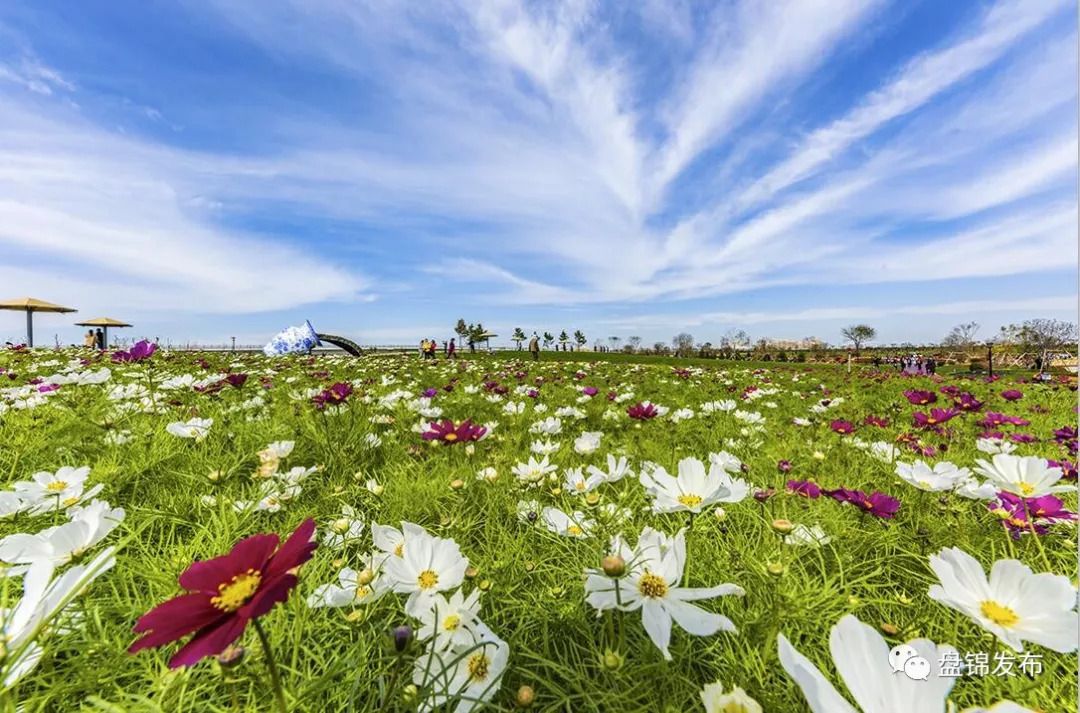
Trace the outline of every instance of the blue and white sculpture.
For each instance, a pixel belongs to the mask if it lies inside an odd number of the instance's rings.
[[[275,356],[293,353],[309,353],[314,347],[322,345],[319,337],[308,320],[302,326],[290,327],[280,332],[264,347],[263,352],[268,356]]]

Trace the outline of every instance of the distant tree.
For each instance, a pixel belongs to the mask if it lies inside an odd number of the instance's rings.
[[[460,341],[464,342],[466,340],[469,333],[469,328],[464,319],[459,319],[456,324],[454,331]]]
[[[526,341],[527,337],[521,327],[516,327],[512,335],[511,340],[516,343],[517,350],[521,350],[522,342]]]
[[[1001,341],[1018,344],[1025,351],[1033,352],[1041,358],[1043,364],[1047,364],[1046,353],[1054,351],[1073,350],[1077,347],[1078,332],[1076,323],[1053,319],[1037,318],[1018,324],[1009,325],[1001,328]]]
[[[678,356],[688,356],[693,352],[694,346],[694,339],[692,334],[685,332],[677,334],[673,339],[672,344]]]
[[[576,330],[573,335],[574,341],[579,349],[587,343],[587,339],[584,333],[580,330]]]
[[[563,348],[565,351],[566,347],[565,345],[570,342],[570,338],[566,331],[567,330],[562,330],[560,334],[558,339],[559,343],[564,345]]]
[[[952,329],[941,342],[941,346],[965,349],[971,347],[975,342],[975,335],[979,331],[980,325],[973,321],[972,322],[956,325]]]
[[[876,331],[872,326],[864,324],[855,324],[844,328],[841,333],[845,340],[853,344],[856,356],[859,354],[860,350],[864,344],[876,338]]]
[[[667,353],[668,349],[667,345],[664,342],[658,341],[653,344],[653,352],[658,355],[663,355]]]
[[[710,342],[705,342],[697,346],[699,355],[703,358],[712,358],[714,354],[714,345]]]
[[[549,332],[545,331],[542,336],[544,348],[546,349],[549,348],[554,341],[555,337]]]
[[[614,351],[618,346],[621,340],[619,336],[610,336],[608,339],[611,346]]]
[[[482,336],[486,331],[482,324],[478,322],[476,325],[470,326],[470,331],[468,337],[471,342],[476,343],[484,340]]]
[[[745,331],[735,328],[731,328],[721,337],[718,343],[718,350],[722,358],[732,358],[738,352],[744,349],[749,345],[750,341],[749,337]]]
[[[631,336],[628,340],[628,345],[632,352],[636,352],[639,348],[643,339],[639,336]]]

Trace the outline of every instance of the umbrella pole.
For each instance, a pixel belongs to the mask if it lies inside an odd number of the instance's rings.
[[[33,328],[32,319],[33,311],[28,309],[26,314],[27,324],[27,347],[33,347]]]
[[[103,327],[103,347],[107,350],[109,346],[108,337],[108,327],[107,325]]]

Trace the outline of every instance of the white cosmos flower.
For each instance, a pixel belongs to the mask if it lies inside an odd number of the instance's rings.
[[[1040,713],[1027,708],[1010,701],[1005,700],[997,703],[989,708],[976,707],[964,709],[963,713]],[[955,709],[950,708],[950,713]]]
[[[447,710],[453,713],[467,713],[480,709],[498,692],[509,655],[509,646],[477,619],[475,642],[443,652],[431,651],[418,658],[414,665],[413,684],[422,689],[430,689],[431,693],[419,706],[420,713],[428,713],[452,703],[457,704]]]
[[[678,476],[673,477],[662,467],[658,467],[650,473],[642,472],[638,479],[653,499],[653,513],[672,512],[685,512],[698,513],[711,505],[721,502],[738,502],[745,498],[749,491],[749,486],[742,480],[732,479],[722,467],[711,465],[707,472],[704,463],[694,458],[685,458],[678,463]]]
[[[762,713],[762,707],[739,686],[734,686],[730,693],[724,693],[724,685],[718,681],[706,685],[701,692],[701,697],[706,713]]]
[[[351,544],[359,540],[363,532],[365,524],[358,513],[349,504],[342,507],[341,517],[333,521],[329,526],[323,538],[323,544],[332,549],[341,549],[347,544]]]
[[[688,408],[681,408],[672,413],[669,418],[673,423],[677,423],[683,420],[693,418],[695,414],[694,411]]]
[[[540,513],[540,520],[550,532],[563,536],[581,539],[587,538],[596,523],[579,510],[569,514],[553,507],[544,507]]]
[[[546,456],[550,455],[558,451],[560,447],[560,443],[549,441],[551,440],[543,441],[537,440],[532,443],[530,447],[530,451],[539,455]]]
[[[281,460],[287,457],[293,450],[295,445],[295,441],[279,441],[268,444],[266,448],[258,452],[259,460],[264,462]]]
[[[1016,559],[998,560],[993,564],[988,580],[979,561],[955,546],[930,557],[930,565],[940,581],[929,589],[930,598],[964,614],[1019,653],[1023,651],[1023,641],[1029,641],[1061,653],[1070,653],[1077,650],[1077,593],[1068,577],[1049,573],[1034,574],[1030,568]]]
[[[563,489],[572,494],[584,494],[590,491],[605,481],[602,473],[600,476],[593,475],[586,477],[583,473],[582,468],[573,468],[565,470],[564,474]]]
[[[365,484],[365,488],[370,492],[377,496],[381,495],[383,491],[383,486],[379,484],[376,480],[372,478],[367,480]]]
[[[580,419],[585,418],[586,414],[579,409],[570,406],[566,406],[558,409],[554,412],[556,417],[565,418],[571,418]]]
[[[126,429],[119,430],[111,430],[106,433],[104,437],[104,442],[109,445],[122,445],[131,441],[131,431]]]
[[[504,415],[519,415],[523,413],[525,409],[525,405],[524,402],[507,402],[503,407],[502,411]]]
[[[493,467],[488,466],[477,472],[477,479],[489,482],[495,482],[498,477],[498,471]]]
[[[807,419],[799,417],[795,417],[793,420],[794,425],[798,426],[803,427],[811,425],[811,422]]]
[[[895,674],[890,664],[890,646],[875,629],[848,614],[833,627],[830,637],[830,648],[835,666],[858,707],[852,706],[833,686],[817,667],[791,645],[783,634],[778,635],[779,658],[784,669],[800,688],[812,713],[944,713],[947,697],[955,681],[954,677],[940,676],[942,655],[959,656],[955,648],[947,645],[936,645],[928,639],[917,639],[907,643],[931,664],[931,673],[925,681]]]
[[[87,564],[70,567],[57,579],[51,579],[55,569],[49,561],[39,561],[28,568],[23,583],[23,597],[10,609],[0,610],[0,640],[5,641],[5,656],[0,662],[0,678],[5,688],[9,688],[35,668],[43,653],[43,648],[37,640],[43,629],[55,624],[72,601],[84,592],[91,582],[115,564],[114,548],[110,547],[100,553]]]
[[[373,546],[383,554],[376,556],[374,563],[376,569],[381,569],[385,561],[390,557],[400,558],[404,556],[404,549],[406,540],[412,537],[428,536],[428,534],[424,528],[411,522],[403,521],[401,530],[372,522],[371,527]]]
[[[608,578],[601,570],[586,570],[586,601],[597,610],[598,616],[606,610],[642,611],[642,622],[649,637],[660,650],[666,660],[671,660],[669,649],[672,621],[692,635],[707,636],[722,631],[737,632],[734,624],[726,617],[700,609],[688,602],[728,595],[742,595],[746,592],[735,584],[725,584],[707,588],[680,588],[686,561],[685,530],[680,530],[672,539],[646,526],[632,550],[619,536],[612,540],[612,552],[622,557],[628,568],[626,575],[619,579]]]
[[[463,556],[457,543],[451,539],[439,538],[425,532],[409,536],[405,543],[402,557],[388,557],[383,565],[385,574],[393,591],[409,595],[406,604],[406,612],[411,616],[419,618],[430,606],[432,596],[438,592],[453,590],[464,581],[464,573],[468,566],[468,559]]]
[[[709,453],[709,460],[710,464],[718,467],[730,474],[734,474],[741,473],[743,462],[732,454],[726,451],[721,451],[717,453]]]
[[[740,410],[736,410],[733,414],[736,419],[749,424],[763,424],[766,420],[763,415],[758,412],[751,412]]]
[[[589,466],[586,472],[592,477],[600,477],[606,482],[611,483],[616,482],[627,476],[632,474],[629,468],[628,461],[624,455],[617,458],[613,455],[609,454],[607,457],[607,472],[603,471],[595,466]]]
[[[704,413],[725,412],[737,410],[737,403],[733,400],[722,400],[720,401],[706,402],[700,405],[700,410]]]
[[[361,572],[350,568],[343,568],[339,573],[337,583],[320,585],[307,599],[308,606],[314,608],[333,607],[333,608],[370,603],[376,601],[388,591],[387,580],[376,570],[371,571],[372,580],[366,584],[360,584]]]
[[[992,438],[980,438],[976,440],[976,448],[980,451],[991,455],[1002,454],[1010,454],[1016,450],[1016,445],[1008,441],[1002,439]]]
[[[970,499],[985,500],[994,500],[997,496],[997,489],[989,482],[980,484],[974,477],[965,480],[958,484],[954,491],[959,496]]]
[[[997,488],[1027,498],[1033,498],[1057,492],[1075,491],[1076,485],[1055,485],[1062,477],[1062,470],[1057,467],[1050,467],[1045,459],[1033,456],[1023,457],[1007,454],[997,454],[992,457],[991,462],[976,459],[976,470]]]
[[[38,562],[48,562],[55,566],[63,565],[80,556],[103,539],[125,519],[124,508],[112,508],[106,501],[96,500],[85,507],[74,507],[68,510],[72,520],[61,525],[47,528],[36,534],[12,534],[0,540],[0,559],[10,565],[32,565]],[[6,574],[18,574],[25,571],[26,567],[12,567]]]
[[[185,422],[181,421],[169,423],[166,427],[166,431],[178,437],[193,439],[199,441],[205,438],[208,434],[213,423],[213,419],[195,418]]]
[[[944,461],[937,463],[932,467],[921,460],[917,460],[912,464],[897,462],[895,466],[896,475],[909,484],[923,491],[934,492],[950,491],[954,489],[960,484],[971,478],[971,472],[967,467],[961,468],[950,462]]]
[[[14,483],[12,487],[16,494],[25,504],[30,514],[39,514],[62,507],[70,507],[100,491],[101,486],[95,486],[91,492],[84,493],[84,486],[90,472],[90,466],[77,467],[63,466],[54,473],[45,471],[34,473],[29,481],[21,481]]]
[[[22,511],[26,505],[20,497],[15,492],[9,491],[0,491],[0,519],[4,519],[12,516]]]
[[[575,451],[579,454],[589,454],[599,449],[603,432],[583,432],[579,437],[574,440],[573,446]]]
[[[808,527],[802,524],[796,524],[791,531],[784,539],[785,543],[790,546],[806,545],[819,547],[829,543],[831,539],[819,525],[815,525]]]
[[[882,441],[877,441],[869,444],[867,449],[871,456],[882,462],[893,463],[900,454],[900,450],[894,445],[890,443]]]
[[[549,417],[543,420],[538,421],[532,424],[529,429],[530,433],[535,434],[556,435],[562,432],[562,423],[560,419],[556,417]]]
[[[557,470],[557,466],[551,464],[546,456],[538,463],[535,458],[530,457],[528,463],[518,463],[510,469],[517,476],[519,480],[528,485],[535,485],[540,483],[545,476]]]
[[[478,616],[480,605],[479,600],[480,590],[474,590],[467,598],[460,589],[452,594],[449,599],[440,594],[431,597],[431,607],[420,616],[421,626],[417,635],[419,640],[432,642],[436,651],[442,651],[456,647],[468,646],[475,642],[474,624],[479,621]]]

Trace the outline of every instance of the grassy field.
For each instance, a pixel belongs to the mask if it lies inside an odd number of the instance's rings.
[[[2,703],[22,711],[270,711],[277,705],[265,651],[252,625],[240,637],[241,660],[224,666],[214,655],[189,667],[168,668],[179,643],[128,654],[138,617],[182,591],[177,578],[193,562],[222,555],[254,532],[286,536],[312,517],[319,547],[298,572],[295,590],[261,617],[288,711],[516,710],[561,711],[720,711],[702,706],[701,688],[716,681],[743,689],[766,711],[808,711],[805,693],[779,660],[780,634],[850,700],[859,699],[829,653],[830,630],[850,614],[882,636],[885,648],[865,658],[864,686],[925,696],[933,682],[903,680],[888,667],[887,648],[921,637],[967,654],[1022,655],[974,619],[929,597],[938,580],[929,559],[946,548],[961,548],[988,570],[996,560],[1016,559],[1035,571],[1059,574],[1076,586],[1076,524],[1039,516],[1034,498],[998,501],[1003,484],[975,467],[995,448],[1075,465],[1076,391],[1071,385],[1018,383],[1019,373],[993,382],[944,376],[935,380],[817,365],[729,362],[549,352],[537,363],[506,353],[448,362],[397,356],[290,358],[161,351],[120,364],[87,352],[39,350],[0,353],[0,471],[15,494],[36,474],[89,466],[80,505],[97,498],[115,507],[100,539],[76,547],[51,539],[45,555],[13,535],[39,535],[83,516],[49,493],[2,506],[0,558],[14,565],[50,556],[57,576],[115,546],[115,561],[58,615],[32,632],[44,653],[25,671],[9,643]],[[745,594],[695,600],[713,624],[720,613],[738,629],[691,636],[676,616],[667,660],[639,611],[598,611],[587,600],[585,570],[599,568],[617,534],[637,551],[622,558],[628,571],[620,585],[649,598],[642,562],[681,551],[674,539],[649,554],[643,528],[685,538],[685,571],[661,588],[737,585]],[[1042,665],[1037,674],[958,676],[947,698],[960,709],[1011,700],[1031,710],[1076,711],[1077,658],[1029,641],[1022,648]],[[420,637],[430,591],[410,597],[402,571],[422,547],[449,550],[451,540],[469,562],[461,583],[442,592],[478,593],[478,621],[461,625],[468,641],[431,656],[443,644]],[[663,470],[675,476],[684,458],[698,459],[726,494],[717,503],[693,493],[680,509],[665,506]],[[896,464],[921,460],[972,469],[972,474],[936,491],[899,477]],[[401,557],[372,539],[373,524],[401,528],[404,521],[427,531],[405,537]],[[886,494],[900,503],[895,512],[840,503],[844,490]],[[337,595],[343,606],[315,606],[345,567],[365,575]],[[9,613],[30,575],[13,568],[3,590]],[[1030,589],[1010,594],[1020,618],[1044,606]],[[424,432],[442,420],[488,425],[486,432]],[[946,422],[920,426],[913,415],[952,405],[958,411]],[[785,536],[796,526],[820,527],[821,537],[799,545]],[[791,491],[791,480],[835,492],[811,498]],[[464,670],[468,694],[433,671]],[[894,709],[916,713],[944,710],[944,693],[932,703]],[[627,410],[649,402],[662,408],[653,417],[631,418]],[[547,456],[553,472],[534,477],[527,466],[553,449]],[[607,456],[627,458],[628,475],[612,474]],[[904,393],[930,392],[935,403],[916,404]],[[983,485],[983,499],[964,497],[960,487]],[[1076,510],[1076,492],[1057,492],[1065,508]],[[457,562],[432,565],[448,582]],[[476,653],[493,652],[481,669],[472,666]],[[1019,423],[983,423],[994,412]],[[1000,432],[1002,440],[977,439],[988,431]]]

